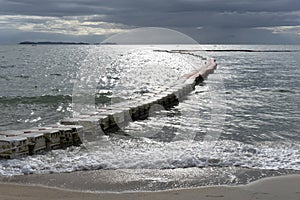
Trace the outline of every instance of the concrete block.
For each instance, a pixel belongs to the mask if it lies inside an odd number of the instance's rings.
[[[78,125],[79,123],[80,118],[64,118],[66,119],[63,119],[59,122],[63,125]]]
[[[29,153],[30,155],[34,155],[39,153],[47,151],[46,150],[46,140],[44,134],[40,132],[33,132],[35,133],[31,133],[23,134],[27,137],[29,144],[28,143],[29,149]]]
[[[54,128],[52,127],[48,127],[51,128],[54,130],[59,130],[60,132],[60,143],[62,148],[65,148],[73,145],[72,135],[73,133],[71,128],[63,127]]]
[[[111,126],[116,126],[117,124],[121,124],[125,122],[124,112],[121,110],[109,110],[106,112],[102,114],[104,114],[108,116],[109,118],[109,122]]]
[[[80,117],[81,118],[85,116],[88,117],[96,115],[100,114],[99,113],[98,111],[84,111],[86,112],[81,112],[79,116],[75,116],[78,117]]]
[[[127,107],[130,105],[124,103],[122,104],[120,104],[112,106],[112,109],[115,110],[122,111],[124,116],[124,122],[129,123],[127,122],[131,121],[132,117],[132,112],[131,108]]]
[[[48,151],[51,150],[62,148],[61,143],[62,132],[59,129],[59,127],[55,127],[56,125],[52,127],[50,124],[48,128],[44,127],[42,127],[38,128],[40,132],[44,135],[46,143],[46,148]],[[52,129],[55,128],[57,129]]]
[[[0,158],[2,158],[9,159],[22,157],[26,155],[29,155],[28,140],[26,137],[18,136],[12,136],[8,137],[1,137],[0,140]]]
[[[80,134],[83,134],[84,128],[83,126],[79,125],[64,125],[58,124],[60,125],[54,125],[51,127],[56,128],[62,127],[71,128],[72,130],[72,135],[73,145],[76,146],[80,146],[78,145],[82,144],[81,137],[80,139]]]
[[[0,135],[7,137],[11,137],[23,135],[24,133],[22,131],[18,130],[7,130],[5,131],[0,131]]]

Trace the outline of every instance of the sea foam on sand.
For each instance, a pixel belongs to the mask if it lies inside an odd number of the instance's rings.
[[[87,200],[94,200],[98,199],[105,200],[123,200],[130,199],[156,200],[160,199],[169,200],[183,200],[208,199],[212,200],[216,199],[229,200],[241,200],[239,199],[248,200],[252,199],[273,200],[300,200],[300,175],[293,175],[291,176],[285,176],[263,179],[244,186],[225,186],[207,187],[192,189],[186,189],[150,192],[115,193],[85,193],[78,191],[62,190],[37,186],[36,186],[5,184],[4,183],[0,184],[0,199],[28,200],[37,199],[55,200],[58,199]]]

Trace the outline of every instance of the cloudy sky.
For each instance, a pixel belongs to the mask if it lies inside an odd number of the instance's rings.
[[[160,1],[152,0],[0,0],[0,44],[9,44],[27,40],[34,41],[63,41],[86,42],[100,42],[113,34],[125,32],[130,29],[141,27],[161,27],[168,28],[179,31],[188,35],[196,40],[200,43],[229,43],[233,44],[242,43],[271,43],[300,44],[300,0],[158,0]]]

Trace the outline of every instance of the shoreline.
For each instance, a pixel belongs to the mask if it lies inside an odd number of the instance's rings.
[[[95,192],[146,192],[188,188],[211,187],[218,185],[229,186],[236,186],[245,185],[264,178],[271,177],[289,175],[300,175],[300,171],[290,170],[270,170],[252,169],[236,167],[215,167],[199,168],[196,167],[192,168],[162,169],[128,169],[106,170],[98,170],[78,171],[67,173],[36,174],[7,176],[0,176],[0,183],[20,184],[31,185],[37,185],[54,188],[71,190],[75,190]]]
[[[0,199],[29,200],[41,199],[52,200],[56,199],[89,200],[94,200],[99,199],[103,200],[134,199],[152,200],[159,199],[171,200],[182,199],[190,200],[199,199],[208,199],[212,200],[217,199],[227,199],[236,200],[241,199],[245,200],[249,199],[278,200],[284,199],[289,200],[295,200],[300,199],[300,191],[299,187],[300,179],[300,175],[289,175],[287,176],[281,176],[261,179],[246,185],[238,186],[215,186],[168,190],[160,191],[144,192],[104,193],[97,193],[67,190],[63,189],[52,188],[41,186],[24,185],[7,183],[0,183]]]

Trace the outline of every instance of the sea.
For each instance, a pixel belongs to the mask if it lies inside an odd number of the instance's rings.
[[[139,181],[148,180],[147,184],[143,186],[143,190],[153,190],[155,184],[164,184],[166,188],[247,183],[262,177],[300,172],[300,52],[300,45],[200,45],[37,45],[0,45],[0,131],[23,129],[57,123],[64,118],[72,116],[77,109],[82,108],[82,99],[92,108],[105,107],[115,102],[128,101],[155,90],[171,87],[183,75],[201,67],[210,58],[214,58],[218,65],[216,71],[175,106],[170,109],[155,110],[154,114],[145,120],[133,121],[108,135],[101,135],[96,145],[86,145],[48,152],[43,154],[10,160],[0,159],[0,177],[7,177],[23,175],[70,173],[85,171],[116,171],[127,174],[139,172]],[[73,95],[82,94],[85,98],[77,99]],[[156,172],[149,176],[149,169]]]

